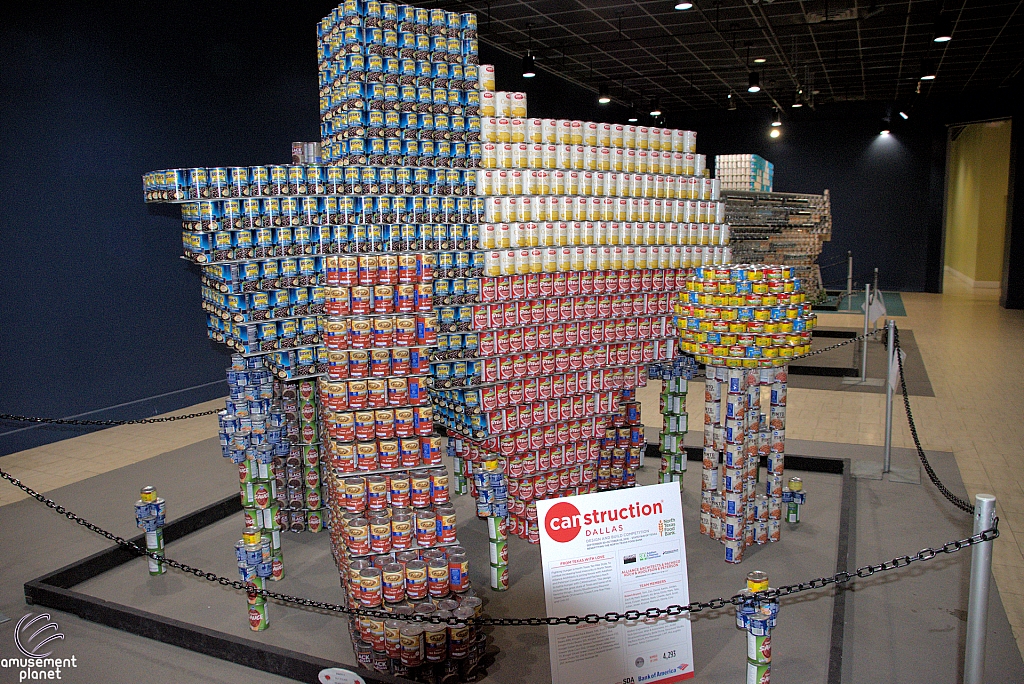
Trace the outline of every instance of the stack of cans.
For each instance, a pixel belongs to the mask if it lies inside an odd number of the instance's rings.
[[[790,266],[742,265],[695,269],[676,308],[683,349],[706,366],[703,468],[702,472],[701,533],[724,542],[726,562],[740,563],[746,546],[779,540],[784,488],[785,424],[789,359],[810,350],[811,332],[817,321]],[[760,461],[763,456],[768,464],[763,498],[756,495]],[[762,388],[769,393],[768,411],[762,414]]]
[[[287,452],[282,448],[281,453],[274,461],[281,529],[299,532],[306,530],[316,533],[323,529],[325,515],[323,485],[327,471],[322,454],[324,450],[319,423],[319,410],[316,398],[316,384],[313,380],[286,381],[274,380],[275,405],[279,404],[284,413],[286,434],[289,445]]]
[[[506,517],[492,516],[486,519],[489,543],[490,571],[490,585],[492,590],[499,591],[506,591],[509,587],[508,560],[508,551],[507,544],[508,534]]]
[[[767,684],[770,680],[772,654],[771,649],[771,630],[776,626],[779,604],[777,600],[765,600],[755,599],[750,595],[769,590],[768,575],[760,570],[748,573],[745,589],[739,593],[748,597],[736,610],[736,627],[747,631],[747,642],[746,681],[761,684]]]
[[[688,387],[687,377],[669,377],[662,379],[662,392],[660,396],[660,406],[663,419],[663,426],[660,435],[661,466],[658,477],[659,483],[677,482],[682,489],[683,476],[687,468],[687,455],[684,443],[685,435],[688,430],[688,415],[686,411],[686,402]]]
[[[274,535],[251,525],[244,530],[242,539],[236,543],[236,556],[239,572],[246,585],[248,605],[249,628],[254,631],[263,631],[269,627],[266,597],[256,592],[268,589],[267,582],[283,578],[283,567],[281,563],[280,549],[273,551]],[[279,545],[279,535],[277,539]]]
[[[463,594],[442,599],[403,603],[390,608],[393,618],[363,617],[353,618],[350,622],[350,633],[359,665],[364,668],[422,682],[450,682],[473,681],[482,676],[480,665],[486,646],[486,636],[472,623],[472,619],[481,616],[482,601],[476,596]],[[406,619],[415,615],[437,617],[440,623],[412,622]],[[388,565],[383,574],[395,574],[404,565],[399,562]],[[444,622],[455,617],[452,623]]]
[[[468,494],[469,490],[469,479],[466,475],[467,470],[461,455],[464,451],[460,444],[461,440],[453,437],[446,440],[446,452],[448,457],[452,459],[453,465],[454,476],[452,484],[452,493],[458,495]],[[469,468],[470,472],[472,468],[470,464]]]
[[[803,488],[803,483],[801,478],[797,477],[790,477],[787,486],[783,488],[782,502],[786,504],[786,521],[791,524],[796,524],[800,522],[800,508],[806,501],[806,493]]]
[[[164,548],[163,529],[165,524],[166,508],[166,503],[164,499],[159,497],[155,488],[151,486],[145,486],[140,493],[140,499],[136,502],[135,507],[137,526],[144,530],[146,547],[147,552],[163,555]],[[149,557],[148,562],[149,575],[162,575],[165,571],[163,562]]]

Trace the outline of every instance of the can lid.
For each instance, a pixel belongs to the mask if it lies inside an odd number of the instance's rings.
[[[762,571],[753,571],[748,573],[746,578],[747,588],[752,592],[758,592],[767,590],[769,586],[768,581],[768,574]]]
[[[157,494],[155,487],[151,486],[146,486],[141,489],[140,497],[143,502],[150,503],[156,500]]]
[[[801,477],[792,477],[788,481],[789,490],[795,492],[802,491],[803,486]]]

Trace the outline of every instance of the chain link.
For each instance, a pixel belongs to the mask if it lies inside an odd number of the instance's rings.
[[[948,542],[937,548],[928,547],[913,555],[904,555],[876,565],[864,566],[851,573],[845,571],[795,584],[781,586],[751,595],[737,594],[728,598],[720,597],[704,601],[697,601],[684,605],[674,604],[664,608],[652,608],[580,616],[512,618],[474,618],[473,623],[481,626],[541,626],[591,624],[609,622],[649,620],[722,609],[728,606],[738,606],[751,599],[774,600],[793,594],[827,587],[833,584],[843,584],[858,578],[866,578],[878,573],[905,567],[915,562],[930,560],[941,554],[951,554],[974,545],[991,541],[999,537],[998,518],[994,519],[993,527],[973,536]],[[134,543],[95,525],[28,487],[0,468],[0,476],[33,498],[72,521],[138,555],[145,556],[198,578],[285,603],[352,616],[402,620],[437,624],[458,622],[457,618],[444,618],[420,615],[402,616],[379,610],[356,608],[294,596],[246,585],[242,580],[232,580],[146,550]]]
[[[904,368],[899,339],[899,333],[898,326],[893,326],[895,355],[898,365],[900,383],[902,392],[903,401],[910,431],[920,460],[930,480],[944,497],[955,506],[966,513],[974,515],[974,506],[969,502],[951,492],[940,480],[929,462],[921,443],[911,409],[908,390],[904,377]]]
[[[88,426],[113,426],[137,424],[146,424],[163,423],[190,419],[217,414],[222,409],[213,409],[208,411],[157,418],[128,420],[86,420],[33,417],[13,414],[0,414],[0,420],[4,420],[42,424],[81,425]]]

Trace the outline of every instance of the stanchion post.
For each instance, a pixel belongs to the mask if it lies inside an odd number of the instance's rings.
[[[864,318],[864,325],[863,333],[865,337],[862,341],[862,351],[860,379],[863,381],[867,378],[866,372],[868,341],[866,337],[869,331],[869,320],[871,285],[865,283]]]
[[[883,473],[890,473],[890,465],[892,434],[892,411],[894,378],[893,373],[893,361],[895,352],[895,338],[894,331],[896,323],[891,319],[887,323],[887,350],[886,391],[884,461]]]
[[[984,676],[985,649],[992,551],[992,540],[972,545],[972,562],[971,567],[963,683],[968,684],[982,684]],[[975,496],[974,527],[972,532],[976,535],[994,526],[995,512],[995,495],[981,493]]]
[[[874,291],[876,297],[879,296],[878,287],[879,270],[876,266],[874,269],[873,292]]]
[[[848,267],[847,278],[847,283],[845,295],[847,300],[847,310],[852,309],[853,272],[853,262],[852,251],[848,251],[848,256],[847,263]]]

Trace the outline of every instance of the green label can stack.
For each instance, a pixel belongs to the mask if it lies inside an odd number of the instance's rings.
[[[678,482],[681,490],[683,481],[683,475],[687,468],[687,459],[684,441],[685,435],[688,430],[688,415],[686,411],[686,401],[689,381],[684,377],[667,377],[662,380],[663,390],[660,396],[661,411],[663,418],[663,427],[660,434],[661,466],[659,473],[659,483]]]

